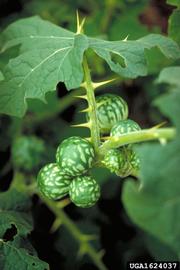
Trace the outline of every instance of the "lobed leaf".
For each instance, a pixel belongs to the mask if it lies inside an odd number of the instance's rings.
[[[25,270],[34,270],[32,269],[41,270],[48,270],[49,268],[48,264],[42,261],[36,256],[23,247],[21,247],[17,245],[17,241],[5,242],[1,240],[0,241],[0,254],[1,252],[0,259],[0,269],[7,270],[20,270],[18,269]]]
[[[19,192],[15,189],[12,189],[12,188],[5,192],[1,192],[0,195],[0,211],[5,211],[12,210],[21,212],[25,212],[30,209],[31,205],[31,203],[28,196],[21,192]]]
[[[28,209],[29,211],[31,205],[30,200],[27,195],[21,193],[14,189],[13,189],[8,190],[8,191],[0,193],[0,210],[1,214],[0,223],[0,238],[4,238],[3,237],[7,230],[11,228],[13,226],[15,226],[18,235],[25,236],[32,231],[32,220],[31,215],[28,215]]]
[[[150,49],[153,47],[158,47],[166,57],[175,59],[179,58],[180,54],[177,44],[168,38],[159,35],[151,34],[135,41],[107,41],[100,39],[89,38],[84,35],[74,33],[57,26],[38,17],[31,17],[33,18],[22,19],[12,24],[2,33],[0,45],[2,43],[1,55],[7,54],[2,64],[4,80],[0,81],[0,112],[11,115],[21,117],[25,114],[27,107],[27,99],[39,99],[45,102],[45,96],[47,92],[54,91],[58,82],[64,82],[68,90],[79,87],[83,79],[83,73],[82,64],[84,52],[89,48],[93,50],[109,64],[111,70],[124,77],[135,78],[138,76],[143,76],[147,74],[147,66],[145,54],[145,49]],[[14,47],[18,46],[19,56],[15,57],[16,49],[13,53],[14,57],[9,61],[8,55],[7,51]],[[4,62],[7,62],[7,64],[4,69]]]
[[[34,269],[41,270],[49,269],[48,265],[44,262],[38,259],[37,255],[34,249],[29,242],[26,237],[33,229],[31,216],[28,212],[31,206],[30,199],[27,195],[12,188],[7,191],[0,193],[0,210],[1,214],[0,223],[0,269],[9,270],[18,270],[20,269],[25,270],[29,269],[30,270]]]
[[[10,60],[3,72],[4,74],[5,80],[1,82],[0,103],[1,112],[20,117],[24,115],[27,107],[26,99],[35,98],[45,100],[45,94],[49,91],[54,91],[58,82],[63,81],[68,89],[72,89],[78,87],[82,81],[83,78],[82,63],[83,54],[88,45],[87,38],[83,35],[76,35],[41,19],[37,17],[33,17],[34,18],[20,20],[7,28],[2,35],[3,44],[2,52],[11,47],[21,43],[20,52],[19,56]]]
[[[145,54],[145,49],[150,49],[154,47],[158,47],[165,56],[169,58],[178,59],[180,56],[180,51],[176,43],[170,39],[166,37],[162,36],[158,34],[150,34],[135,41],[130,41],[126,40],[122,41],[106,41],[98,39],[90,39],[90,47],[101,57],[107,62],[111,69],[113,71],[117,73],[122,76],[126,77],[135,78],[139,76],[145,76],[147,73],[147,64]],[[114,61],[113,56],[117,56]]]

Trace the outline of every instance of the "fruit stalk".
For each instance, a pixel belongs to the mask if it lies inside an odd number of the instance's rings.
[[[79,242],[80,246],[80,255],[82,255],[87,254],[92,260],[98,268],[100,270],[107,270],[106,266],[104,264],[101,259],[101,251],[99,254],[98,252],[94,250],[93,246],[89,243],[89,241],[91,238],[91,236],[86,235],[82,234],[78,227],[77,227],[60,207],[58,207],[57,202],[52,201],[46,198],[40,194],[38,194],[41,199],[54,214],[56,217],[56,218],[60,219],[62,224],[67,228],[75,240]]]
[[[160,128],[158,129],[152,128],[148,129],[146,129],[134,132],[129,133],[131,134],[125,134],[120,136],[122,137],[108,137],[104,138],[107,139],[100,148],[99,150],[99,154],[103,156],[107,153],[108,150],[114,148],[118,148],[124,145],[141,142],[155,140],[169,140],[174,138],[176,133],[176,132],[175,128]]]

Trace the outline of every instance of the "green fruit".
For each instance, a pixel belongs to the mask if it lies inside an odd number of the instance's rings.
[[[128,115],[128,108],[127,104],[122,98],[117,95],[111,94],[106,94],[99,96],[96,98],[97,108],[97,115],[99,124],[100,132],[102,133],[106,133],[110,132],[111,128],[119,121],[122,120],[127,119]]]
[[[12,157],[13,163],[16,168],[21,169],[28,172],[34,169],[37,169],[40,164],[41,164],[45,150],[44,142],[40,139],[34,136],[23,136],[16,138],[12,146]]]
[[[62,171],[68,175],[73,176],[77,176],[82,174],[88,171],[92,166],[95,155],[93,147],[90,142],[80,137],[75,137],[75,136],[64,140],[59,146],[57,150],[56,157],[57,162],[60,167]]]
[[[119,176],[124,177],[129,176],[132,170],[132,167],[129,160],[129,149],[124,147],[122,147],[118,149],[112,149],[107,152],[102,162],[105,166],[107,168],[112,172]]]
[[[110,133],[110,136],[114,136],[119,137],[124,134],[129,133],[136,131],[137,131],[141,130],[140,126],[134,121],[130,119],[128,119],[126,120],[120,121],[113,126]]]
[[[140,167],[140,160],[135,151],[131,148],[131,151],[129,159],[130,159],[130,163],[132,167],[132,170],[135,172],[139,171]]]
[[[103,161],[102,162],[105,166],[107,168],[112,172],[116,172],[118,171],[125,166],[126,161],[126,157],[123,153],[123,152],[118,149],[112,149],[108,151],[105,156]]]
[[[42,194],[47,197],[54,200],[59,199],[63,197],[68,194],[69,190],[69,186],[72,180],[71,178],[63,173],[56,163],[52,163],[44,166],[40,171],[38,175],[37,180],[38,186]]]
[[[69,193],[71,201],[77,206],[85,208],[93,206],[98,200],[100,196],[100,188],[98,184],[92,177],[88,176],[80,176],[76,178],[72,180],[72,181],[69,188]]]
[[[133,147],[122,147],[118,149],[112,149],[107,152],[102,162],[105,166],[107,168],[112,172],[121,177],[126,177],[133,174],[138,172],[140,167],[140,161],[137,155],[133,149],[131,148]]]
[[[134,173],[132,172],[136,172],[139,170],[140,162],[140,161],[133,149],[131,145],[129,145],[127,146],[121,147],[119,150],[123,151],[125,156],[126,156],[126,165],[125,167],[121,167],[119,170],[115,171],[116,174],[122,177],[128,176],[129,175]],[[141,130],[140,126],[134,121],[130,119],[128,119],[126,120],[120,121],[112,127],[110,134],[110,136],[119,137],[124,134],[126,134],[137,131]]]

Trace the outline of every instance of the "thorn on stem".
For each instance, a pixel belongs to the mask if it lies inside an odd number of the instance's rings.
[[[77,21],[77,29],[76,34],[81,34],[83,32],[83,28],[85,21],[86,18],[82,18],[84,19],[80,22],[82,23],[80,23],[79,13],[77,9],[76,13]]]
[[[62,221],[58,218],[56,218],[53,223],[50,229],[50,233],[54,233],[62,224]]]
[[[75,96],[75,98],[79,98],[82,99],[87,100],[87,95],[81,95],[79,96]]]
[[[83,241],[90,241],[95,240],[99,237],[96,235],[83,235],[82,238]]]
[[[77,256],[80,258],[84,256],[87,252],[87,249],[86,242],[82,242],[79,249]]]
[[[89,112],[92,110],[91,107],[88,107],[88,108],[81,110],[80,113],[84,113]]]
[[[98,254],[99,258],[102,259],[105,254],[105,250],[103,249],[99,251]]]
[[[73,125],[70,126],[72,127],[83,127],[90,128],[91,126],[90,122],[87,122],[85,123]]]
[[[96,82],[92,83],[94,90],[97,89],[97,88],[107,84],[111,82],[116,80],[118,78],[114,78],[112,79],[100,82],[98,82],[94,83]]]

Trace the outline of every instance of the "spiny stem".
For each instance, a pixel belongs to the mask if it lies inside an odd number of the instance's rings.
[[[105,12],[106,12],[105,16],[103,16],[103,20],[101,24],[101,29],[102,33],[107,33],[107,28],[109,27],[109,23],[111,22],[113,14],[114,14],[117,2],[116,4],[116,0],[106,0],[105,2],[106,8]]]
[[[93,86],[93,84],[91,80],[90,70],[89,69],[86,57],[85,56],[83,60],[84,76],[84,83],[86,90],[87,94],[87,98],[89,110],[90,126],[91,137],[91,141],[93,145],[96,152],[98,152],[98,149],[100,145],[100,134],[98,124],[96,103]]]
[[[38,194],[41,198],[41,199],[54,214],[55,214],[56,218],[60,219],[61,220],[63,225],[67,228],[75,240],[79,242],[80,246],[80,248],[82,248],[84,254],[87,254],[93,261],[97,267],[101,270],[107,270],[106,266],[103,263],[98,253],[99,252],[96,252],[89,242],[87,237],[84,236],[76,225],[71,220],[62,209],[57,206],[57,203],[48,199],[47,199],[39,194]]]
[[[30,127],[38,126],[39,125],[45,121],[49,120],[56,117],[57,115],[61,113],[66,109],[73,104],[78,103],[79,101],[76,97],[84,94],[84,89],[80,88],[72,91],[62,98],[59,101],[55,109],[46,111],[39,112],[38,114],[27,114],[23,120],[23,127],[26,128],[27,126]],[[112,83],[117,84],[123,80],[123,79],[118,77],[118,78]],[[100,87],[99,89],[99,86],[96,90],[96,92],[100,92],[104,90],[104,89]],[[103,80],[114,80],[111,78],[103,78]],[[93,85],[95,86],[93,87],[97,87],[98,82]]]
[[[140,131],[134,132],[132,132],[128,134],[121,135],[121,137],[109,137],[107,141],[101,146],[99,150],[99,154],[103,156],[109,149],[121,147],[121,146],[129,144],[141,142],[155,140],[159,140],[163,139],[167,140],[172,139],[175,137],[176,131],[174,128],[162,128],[156,129],[152,128],[150,129],[145,129]]]

